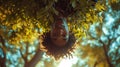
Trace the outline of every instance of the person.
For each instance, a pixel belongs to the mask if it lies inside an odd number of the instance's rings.
[[[67,18],[62,17],[58,17],[55,19],[55,23],[53,23],[52,27],[51,25],[51,30],[50,31],[43,34],[43,40],[42,44],[47,51],[46,51],[48,55],[52,56],[56,59],[64,58],[65,57],[69,57],[67,56],[71,57],[73,55],[71,53],[73,52],[75,44],[74,46],[74,44],[76,40],[74,34],[75,33],[70,32],[68,26],[66,19]]]
[[[43,40],[42,44],[44,48],[45,49],[47,54],[54,57],[56,60],[61,58],[68,57],[72,57],[72,54],[71,54],[74,50],[75,44],[74,46],[76,39],[73,32],[69,31],[69,29],[66,18],[74,12],[74,10],[71,4],[70,5],[70,0],[58,0],[53,6],[59,13],[58,15],[54,14],[56,15],[53,15],[54,19],[54,23],[52,25],[50,29],[51,30],[43,34],[43,37],[42,35]]]

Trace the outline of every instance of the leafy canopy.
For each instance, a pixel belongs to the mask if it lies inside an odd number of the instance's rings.
[[[55,8],[55,3],[57,3],[60,1],[58,0],[15,0],[0,0],[0,35],[5,38],[5,39],[9,41],[9,43],[17,45],[20,45],[21,42],[29,42],[31,43],[38,38],[38,36],[42,35],[43,32],[48,32],[46,31],[50,30],[50,27],[54,20],[54,16],[52,15],[59,15],[60,13],[60,11],[59,10]],[[76,37],[78,38],[82,38],[80,37],[85,36],[86,32],[85,34],[86,31],[89,27],[89,25],[95,22],[101,21],[102,23],[102,17],[98,15],[96,15],[100,12],[105,10],[106,8],[106,4],[105,6],[106,1],[103,1],[99,0],[96,2],[95,2],[92,0],[65,0],[69,2],[66,3],[72,6],[67,6],[68,10],[70,9],[68,8],[72,8],[73,11],[69,12],[69,14],[65,17],[67,18],[70,30],[76,33]],[[111,0],[110,3],[116,2],[116,0]],[[68,12],[63,11],[66,13]]]

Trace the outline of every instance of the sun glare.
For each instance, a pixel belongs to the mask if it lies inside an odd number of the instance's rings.
[[[74,57],[70,59],[68,58],[63,59],[58,66],[59,67],[72,67],[72,65],[76,63],[78,60],[78,58],[76,57]]]

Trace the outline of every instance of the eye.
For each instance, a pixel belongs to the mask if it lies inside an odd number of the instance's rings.
[[[66,37],[66,35],[61,35],[64,37]]]
[[[57,38],[52,38],[53,40],[57,40]]]
[[[58,34],[54,33],[53,34],[54,37],[58,36]]]
[[[66,40],[66,38],[63,38],[63,40]]]

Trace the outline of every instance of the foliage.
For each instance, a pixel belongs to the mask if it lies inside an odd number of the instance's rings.
[[[53,22],[55,17],[52,15],[59,15],[61,12],[57,9],[55,8],[54,4],[60,1],[61,0],[0,0],[0,37],[2,37],[5,41],[3,42],[7,45],[3,45],[1,39],[0,42],[0,50],[3,50],[1,51],[0,52],[0,59],[2,55],[3,57],[2,51],[4,54],[4,49],[5,51],[6,56],[7,60],[7,63],[6,63],[8,66],[13,64],[13,66],[17,66],[17,64],[19,64],[18,67],[24,66],[21,64],[24,64],[26,61],[25,62],[24,58],[29,58],[27,61],[30,61],[38,52],[37,53],[38,43],[36,46],[34,43],[43,33],[48,31],[49,29],[50,31],[50,27]],[[91,24],[95,23],[100,21],[102,24],[104,16],[98,15],[99,12],[107,11],[105,10],[108,9],[106,3],[108,3],[104,0],[98,0],[98,2],[94,2],[93,0],[65,0],[67,1],[71,1],[66,3],[72,6],[67,6],[68,10],[69,11],[71,7],[73,10],[69,12],[66,11],[63,12],[68,13],[67,16],[65,16],[68,22],[69,27],[71,31],[75,32],[76,38],[79,40],[77,41],[81,40],[81,38],[86,36],[87,35],[87,31],[89,28]],[[91,49],[91,47],[89,46],[85,46],[90,49],[86,50],[85,48],[86,52],[88,51],[96,53],[94,54],[89,54],[91,55],[85,54],[92,58],[94,57],[94,56],[99,50],[100,49],[101,51],[100,56],[104,53],[102,49],[103,48],[98,47],[95,49]],[[116,5],[117,1],[119,2],[119,0],[108,0],[110,5],[112,5],[112,7],[116,7],[113,5]],[[29,53],[27,48],[35,47],[35,49],[34,51]],[[42,60],[39,62],[43,62],[45,64],[51,61]],[[36,59],[41,58],[42,54],[39,57],[40,53]],[[81,45],[76,45],[79,47],[82,49],[83,48],[79,46]],[[118,9],[120,8],[115,8],[115,10]],[[78,53],[78,58],[79,56],[79,51]],[[99,57],[95,56],[97,57],[96,61]],[[93,51],[96,50],[96,52]],[[79,48],[78,51],[80,50]],[[92,63],[87,63],[90,64]],[[117,62],[119,62],[118,60]],[[51,63],[53,63],[52,61]],[[12,56],[14,57],[11,57]],[[103,57],[104,59],[104,56]],[[94,61],[93,62],[94,64]]]
[[[44,32],[48,31],[50,27],[54,20],[54,16],[52,15],[56,14],[56,15],[60,14],[60,12],[59,10],[55,8],[54,4],[60,1],[56,0],[50,0],[52,1],[46,0],[16,0],[18,1],[10,0],[0,0],[1,5],[0,6],[0,24],[1,30],[0,28],[1,34],[2,36],[9,41],[9,43],[17,45],[20,45],[20,42],[32,42],[40,35]],[[70,2],[66,3],[72,5],[72,7],[66,7],[69,8],[73,8],[73,12],[71,12],[70,11],[69,16],[65,17],[69,20],[68,21],[70,28],[71,29],[75,32],[79,33],[75,35],[78,37],[80,37],[85,35],[85,33],[84,31],[89,28],[89,24],[99,21],[100,18],[101,20],[101,17],[98,17],[97,13],[101,11],[105,10],[105,1],[100,1],[96,2],[85,0],[80,1],[78,0],[70,0]],[[6,35],[8,36],[5,36]]]
[[[92,62],[95,64],[92,66],[96,65],[96,66],[100,64],[103,62],[106,64],[110,65],[108,66],[103,66],[106,67],[118,67],[120,66],[119,62],[120,64],[120,55],[119,57],[120,53],[120,47],[119,43],[120,45],[119,39],[120,41],[119,31],[120,33],[120,11],[114,10],[113,11],[111,7],[110,6],[108,11],[104,13],[105,17],[103,23],[96,23],[92,25],[91,25],[87,35],[86,38],[83,39],[82,43],[83,47],[81,47],[81,50],[84,51],[83,54],[83,56],[90,56],[90,58],[92,58],[92,61],[94,57],[94,61],[96,62]],[[87,48],[82,48],[85,46]],[[89,48],[90,47],[92,48]],[[91,55],[92,53],[92,56]],[[97,65],[96,64],[97,62]],[[92,57],[93,56],[93,58]]]

